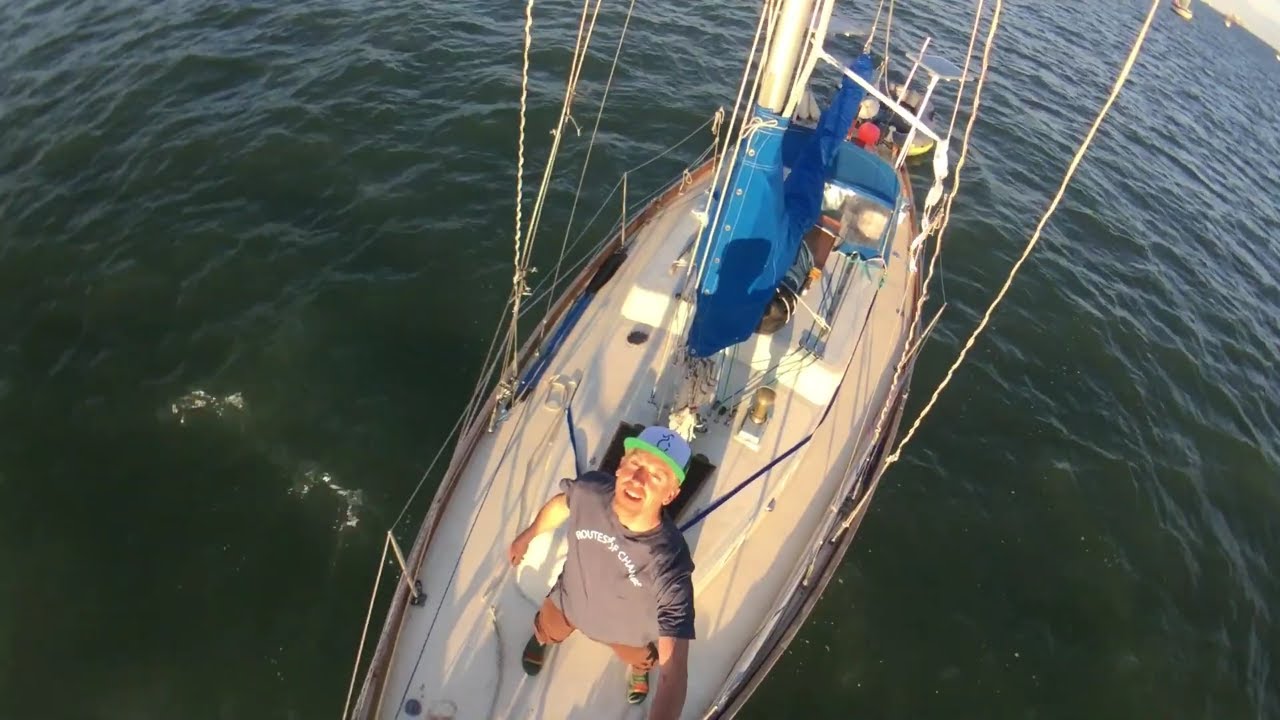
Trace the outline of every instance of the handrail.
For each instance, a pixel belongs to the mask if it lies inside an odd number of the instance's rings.
[[[916,130],[937,142],[942,142],[941,138],[916,114],[886,95],[870,83],[846,67],[837,59],[822,49],[820,55],[821,59],[838,68],[845,75],[882,103],[907,120]]]

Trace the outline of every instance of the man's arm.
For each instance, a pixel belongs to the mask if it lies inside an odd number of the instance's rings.
[[[554,496],[541,508],[531,524],[517,536],[510,546],[509,557],[512,565],[518,565],[523,558],[532,539],[541,533],[553,530],[563,524],[570,514],[569,506],[564,492]]]
[[[659,679],[648,720],[678,720],[686,698],[687,686],[689,640],[681,638],[662,637],[658,638],[658,655]]]

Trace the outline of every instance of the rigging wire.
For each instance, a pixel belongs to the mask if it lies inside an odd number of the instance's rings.
[[[533,11],[535,0],[526,0],[523,42],[520,99],[519,103],[516,190],[513,272],[512,284],[517,289],[522,281],[521,255],[524,191],[523,187],[529,67],[530,50],[532,42],[532,31]],[[513,292],[511,326],[515,328],[519,315],[519,304],[518,293]],[[508,348],[513,366],[518,350],[513,332],[510,338]]]
[[[630,1],[615,51],[607,80],[605,84],[577,186],[566,225],[558,259],[556,263],[550,288],[550,296],[554,298],[554,291],[558,283],[574,219],[596,141],[604,109],[606,105],[623,46],[632,17],[636,0]],[[545,331],[545,317],[540,326],[541,331]]]
[[[511,325],[508,335],[507,352],[508,363],[502,373],[505,382],[514,385],[512,376],[518,363],[519,342],[518,337],[518,323],[522,298],[529,294],[527,278],[532,271],[529,266],[533,246],[567,122],[573,122],[571,112],[577,85],[603,0],[596,0],[592,11],[591,0],[584,0],[576,41],[560,115],[552,134],[553,139],[547,162],[522,241],[517,241],[516,255],[511,294],[512,302]],[[520,111],[521,141],[523,145],[525,116],[527,111],[524,95],[527,91],[527,72],[529,49],[531,41],[532,8],[534,0],[529,0],[526,10],[525,39],[522,82],[522,98]],[[518,184],[522,187],[522,162],[520,166]]]
[[[965,164],[973,131],[978,117],[996,35],[999,28],[1003,9],[1003,0],[996,0],[988,32],[984,42],[981,71],[976,85],[968,121],[962,141],[960,154],[952,179],[952,186],[944,201],[940,222],[934,235],[934,244],[913,317],[920,318],[941,254],[945,232],[949,224],[951,206],[958,193],[961,172]],[[917,326],[913,323],[909,328],[902,355],[896,365],[890,387],[896,387],[905,368],[913,356],[911,349]],[[886,402],[882,407],[872,437],[872,446],[876,443],[883,432],[891,404]],[[972,29],[969,48],[974,46],[980,24],[983,0],[978,0],[975,10],[975,21]],[[942,143],[934,152],[948,152],[947,146]],[[955,112],[948,133],[948,140],[954,130]],[[962,88],[956,102],[957,109],[963,101]],[[972,50],[966,57],[966,69],[970,61]],[[926,225],[934,219],[925,217]]]
[[[1023,252],[1012,267],[1005,281],[940,383],[892,454],[886,457],[883,467],[887,468],[900,458],[902,450],[912,438],[923,420],[935,405],[938,398],[965,360],[969,351],[988,324],[995,311],[1009,290],[1018,272],[1037,244],[1048,222],[1058,207],[1079,165],[1128,78],[1144,43],[1160,4],[1161,0],[1153,0],[1128,56],[1121,68],[1108,96],[1068,166],[1057,191],[1033,232]]]

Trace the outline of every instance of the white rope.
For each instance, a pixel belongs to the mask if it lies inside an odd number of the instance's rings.
[[[1057,192],[1036,227],[1023,252],[1011,269],[1005,281],[941,382],[932,395],[894,451],[883,463],[886,468],[898,460],[904,447],[911,439],[928,413],[934,406],[940,394],[949,383],[991,318],[1010,288],[1017,273],[1038,243],[1044,229],[1060,203],[1075,172],[1096,135],[1099,128],[1127,80],[1151,26],[1161,0],[1153,0],[1145,20],[1104,104],[1085,136],[1066,171]]]
[[[821,328],[824,333],[829,333],[832,329],[822,316],[806,303],[800,295],[796,294],[794,297],[798,304],[808,312],[816,324]]]
[[[576,94],[576,90],[599,12],[602,0],[596,0],[589,26],[586,21],[588,10],[591,5],[591,0],[584,0],[583,12],[580,22],[578,37],[563,100],[560,118],[552,134],[553,140],[539,190],[526,232],[522,265],[527,270],[533,244],[542,214],[563,135],[565,123],[570,121],[573,101]]]
[[[874,42],[875,37],[883,8],[886,0],[880,0],[877,9],[875,17],[863,48],[863,54],[869,52]]]
[[[888,71],[890,60],[890,46],[892,26],[895,6],[895,0],[889,0],[889,8],[886,21],[884,58],[880,70],[880,79],[886,94],[888,94]]]
[[[514,383],[513,374],[518,363],[519,342],[518,337],[518,322],[522,298],[529,294],[527,278],[530,273],[529,260],[544,206],[566,122],[573,121],[570,115],[573,98],[602,0],[597,0],[589,27],[586,22],[591,0],[584,0],[575,48],[558,123],[552,132],[553,140],[549,156],[522,241],[518,239],[512,279],[512,313],[508,339],[508,363],[503,372],[503,382]],[[520,195],[522,200],[523,149],[529,51],[531,43],[532,9],[534,0],[528,0],[526,7],[525,40],[523,61],[520,130],[520,144],[518,164]]]
[[[990,64],[990,56],[1001,17],[1003,0],[997,0],[990,27],[984,43],[982,70],[977,83],[968,124],[963,138],[960,157],[955,170],[951,192],[947,197],[944,206],[942,221],[938,228],[928,270],[921,286],[921,294],[917,300],[913,317],[919,318],[923,310],[937,263],[941,255],[943,237],[950,218],[950,207],[958,192],[961,171],[964,165],[973,129],[979,114],[981,97]],[[890,385],[890,391],[897,387],[904,370],[914,356],[913,345],[917,324],[913,322],[909,327],[903,351],[896,365]],[[873,434],[871,443],[873,447],[883,433],[891,405],[888,401],[881,408]],[[972,48],[981,17],[982,0],[979,1],[975,10],[975,22],[970,46]],[[921,245],[913,240],[910,261],[914,267]],[[948,152],[947,143],[941,143],[934,153]],[[927,227],[922,231],[920,240],[931,231]],[[853,518],[852,514],[846,521],[845,528]],[[960,104],[962,97],[958,95],[956,103]],[[926,218],[926,223],[932,223],[932,218]],[[930,193],[932,201],[933,189]]]
[[[980,24],[984,0],[977,0],[974,17],[974,21],[968,46],[965,55],[961,76],[957,85],[957,100],[952,112],[948,128],[948,138],[953,132],[961,105],[961,101],[968,78],[975,44]]]
[[[350,711],[350,706],[356,682],[359,674],[360,664],[368,633],[381,579],[386,566],[386,560],[391,537],[388,532],[385,541],[378,567],[378,571],[371,591],[369,603],[357,650],[342,716],[343,720],[347,718]]]
[[[591,158],[603,114],[632,16],[636,0],[630,0],[630,2],[615,51],[594,124],[566,225],[559,256],[557,260],[550,288],[553,295],[559,280],[570,234]],[[545,331],[545,317],[541,328]]]
[[[523,186],[525,140],[530,50],[532,42],[532,27],[534,0],[526,0],[522,61],[520,102],[518,126],[517,170],[517,183],[514,244],[512,310],[508,349],[510,353],[511,366],[514,367],[517,360],[518,345],[515,332],[519,315],[520,298],[522,294],[523,272],[521,262]]]

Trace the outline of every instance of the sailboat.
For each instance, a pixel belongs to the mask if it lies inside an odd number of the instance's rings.
[[[946,171],[948,141],[878,81],[871,56],[826,44],[834,0],[763,2],[757,40],[743,77],[741,102],[715,151],[626,218],[552,303],[533,336],[512,351],[499,381],[465,417],[449,465],[408,554],[388,535],[403,572],[349,716],[358,719],[638,718],[623,691],[623,670],[608,648],[576,635],[557,648],[540,675],[528,678],[519,665],[534,613],[558,576],[567,552],[563,530],[538,536],[516,568],[507,561],[506,547],[560,483],[589,469],[615,470],[626,439],[655,423],[685,434],[695,454],[679,497],[666,509],[681,529],[693,555],[697,637],[682,718],[729,717],[739,709],[786,648],[834,573],[867,510],[903,409],[916,352],[931,327],[921,317],[922,216],[937,205]],[[909,131],[904,142],[861,143],[851,128],[865,98],[873,98]],[[935,183],[921,211],[904,165],[915,135],[935,144]],[[930,76],[929,87],[964,74],[921,50],[912,68]],[[820,66],[840,82],[829,103],[814,115],[811,87]],[[512,304],[525,295],[522,268],[516,267]]]
[[[1193,14],[1190,3],[1190,0],[1171,0],[1171,9],[1181,17],[1187,20],[1191,20],[1193,18]]]

